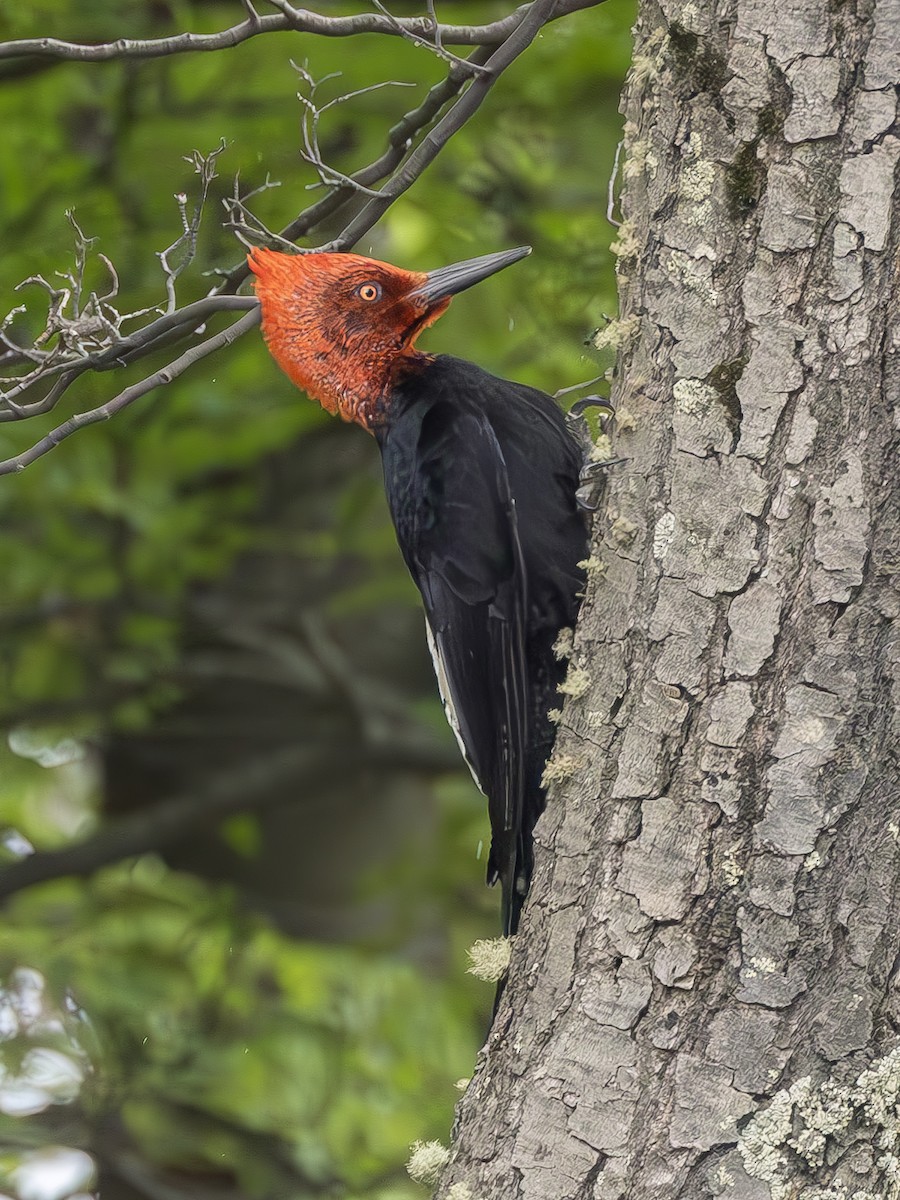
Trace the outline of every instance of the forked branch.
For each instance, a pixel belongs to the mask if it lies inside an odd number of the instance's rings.
[[[245,3],[246,21],[218,35],[186,35],[147,41],[121,40],[90,47],[44,38],[0,44],[0,59],[31,53],[87,61],[145,57],[221,48],[274,28],[332,36],[379,32],[423,42],[449,64],[446,77],[388,131],[386,150],[366,166],[349,175],[324,162],[319,141],[319,121],[326,111],[359,95],[397,83],[389,80],[318,104],[314,94],[323,81],[315,81],[305,66],[298,69],[303,84],[302,154],[313,167],[327,194],[293,218],[279,233],[272,233],[247,205],[252,196],[279,185],[269,180],[242,197],[236,180],[234,194],[225,200],[225,224],[244,246],[267,244],[289,249],[347,206],[352,210],[341,232],[326,244],[308,249],[347,251],[377,223],[392,204],[412,186],[449,141],[476,112],[501,74],[530,44],[548,22],[602,0],[532,0],[501,20],[480,26],[440,25],[429,2],[427,17],[396,18],[379,2],[379,12],[352,17],[327,17],[275,0],[278,16],[260,16],[252,3]],[[166,300],[156,308],[124,313],[112,305],[120,286],[113,264],[100,254],[111,281],[104,293],[86,292],[84,278],[91,243],[73,220],[76,237],[75,269],[56,287],[40,277],[25,281],[44,288],[49,299],[46,327],[29,348],[15,343],[9,330],[22,307],[15,308],[0,325],[0,369],[14,372],[0,381],[0,422],[18,421],[52,411],[72,384],[87,371],[105,371],[130,364],[187,337],[205,333],[206,321],[221,311],[246,310],[233,324],[198,343],[98,407],[70,417],[23,452],[0,462],[0,475],[19,472],[83,427],[108,419],[149,392],[172,381],[197,362],[236,340],[259,322],[256,300],[234,295],[249,274],[245,262],[218,272],[219,281],[206,298],[178,309],[175,283],[195,257],[198,231],[223,144],[210,154],[189,157],[199,177],[199,194],[190,212],[186,195],[176,195],[181,226],[179,236],[158,256],[164,272]],[[125,335],[122,325],[151,312],[158,315],[141,328]],[[449,43],[476,47],[465,60],[442,48]]]

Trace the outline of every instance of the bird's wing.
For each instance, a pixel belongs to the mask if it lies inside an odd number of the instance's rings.
[[[478,783],[488,797],[493,839],[488,881],[502,880],[505,894],[514,887],[521,832],[529,729],[529,706],[526,652],[526,577],[513,500],[502,450],[488,420],[481,413],[446,403],[433,404],[417,424],[414,446],[408,439],[392,454],[390,438],[383,448],[388,496],[404,557],[423,597],[435,665],[448,717]]]

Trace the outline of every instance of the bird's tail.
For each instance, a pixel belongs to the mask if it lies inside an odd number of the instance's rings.
[[[496,837],[492,845],[488,868],[488,883],[500,881],[502,895],[501,914],[503,936],[510,937],[517,932],[522,911],[530,885],[533,871],[533,828],[545,805],[545,794],[542,789],[538,788],[526,794],[520,829],[510,832],[507,845],[498,847]]]
[[[502,926],[504,937],[516,934],[531,881],[534,861],[533,840],[534,828],[546,805],[546,792],[542,784],[545,768],[555,741],[556,727],[548,718],[548,713],[557,701],[557,690],[565,675],[566,664],[555,657],[553,646],[557,632],[547,629],[535,635],[529,646],[530,659],[537,666],[532,680],[531,703],[528,723],[530,732],[522,777],[522,798],[518,816],[518,826],[493,837],[488,869],[488,883],[500,881],[502,890]]]

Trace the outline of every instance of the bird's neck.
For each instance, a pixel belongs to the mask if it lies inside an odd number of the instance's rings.
[[[433,360],[431,356],[409,347],[391,356],[351,363],[344,361],[330,362],[326,360],[315,365],[320,368],[305,378],[296,377],[295,381],[327,411],[339,414],[343,420],[355,423],[372,433],[390,423],[392,411],[392,398],[398,386],[405,378],[422,370]]]

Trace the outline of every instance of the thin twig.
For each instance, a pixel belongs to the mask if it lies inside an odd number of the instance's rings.
[[[442,60],[460,65],[471,74],[476,74],[486,69],[478,64],[453,54],[442,47],[440,28],[435,18],[433,1],[429,7],[429,28],[430,38],[417,33],[401,25],[380,0],[372,0],[373,5],[395,26],[400,35],[415,45],[424,47]]]
[[[432,122],[446,104],[456,96],[470,77],[456,67],[451,67],[445,79],[432,87],[419,105],[407,113],[389,131],[387,149],[377,158],[351,176],[351,184],[358,183],[369,187],[387,177],[401,163],[408,152],[416,135]],[[324,220],[331,218],[355,195],[355,188],[348,185],[336,189],[303,211],[281,231],[278,239],[292,245],[298,239],[307,235]],[[243,260],[223,276],[216,290],[222,294],[231,294],[242,284],[250,272]],[[479,62],[485,62],[491,53],[488,49],[479,46],[470,57]]]
[[[606,379],[606,373],[604,373],[584,382],[559,389],[553,395],[553,399],[558,399],[573,392],[580,391]]]
[[[196,150],[184,159],[191,164],[200,178],[199,191],[192,215],[188,218],[187,211],[188,196],[184,193],[177,193],[175,197],[182,225],[182,231],[178,238],[157,255],[164,273],[167,298],[166,313],[171,314],[176,311],[177,303],[175,286],[178,278],[193,260],[196,254],[199,231],[210,187],[213,181],[217,178],[216,161],[226,149],[226,140],[222,138],[218,147],[205,156]],[[175,255],[180,256],[177,261],[172,260]]]
[[[256,306],[256,298],[248,297],[211,295],[170,314],[165,314],[136,332],[112,342],[99,352],[69,357],[60,362],[43,366],[20,378],[17,384],[0,396],[0,423],[46,413],[52,409],[69,386],[88,370],[103,371],[121,367],[193,332],[199,332],[208,320],[218,312],[250,309]],[[18,404],[18,399],[40,384],[60,375],[64,378],[57,382],[45,397],[30,404]]]
[[[321,117],[331,108],[363,95],[391,86],[410,87],[415,84],[393,80],[383,81],[342,94],[319,107],[315,102],[315,92],[326,81],[338,77],[340,73],[333,73],[317,81],[305,65],[299,65],[292,61],[292,65],[300,76],[308,91],[308,96],[298,91],[297,96],[303,107],[301,126],[303,145],[301,155],[305,161],[314,167],[319,177],[319,183],[308,184],[307,188],[321,186],[336,187],[348,187],[371,197],[381,195],[375,191],[325,163],[319,145],[318,128]]]
[[[64,393],[81,372],[71,369],[67,371],[63,370],[59,377],[41,400],[24,405],[20,405],[6,396],[4,397],[5,409],[0,409],[0,422],[15,420],[21,420],[44,414],[51,411],[59,401]],[[44,377],[51,374],[47,372]]]
[[[620,228],[623,223],[614,217],[614,213],[617,200],[616,189],[620,168],[620,162],[625,140],[620,138],[616,148],[613,167],[608,184],[608,200],[606,214],[608,222],[616,228]]]
[[[426,6],[432,26],[435,47],[440,50],[442,47],[442,41],[441,32],[435,9],[435,0],[426,0]]]
[[[535,0],[527,9],[519,25],[485,63],[487,70],[478,76],[422,141],[383,189],[380,197],[372,200],[350,221],[336,241],[339,248],[348,248],[373,227],[390,205],[414,183],[450,139],[476,112],[501,73],[528,47],[543,27],[556,6],[557,0]]]
[[[240,243],[247,249],[260,245],[270,247],[277,246],[286,253],[297,253],[297,247],[268,228],[247,206],[247,201],[261,193],[281,186],[280,181],[272,181],[267,173],[264,183],[242,196],[240,194],[240,177],[236,174],[233,185],[233,193],[231,197],[223,197],[222,203],[227,215],[222,225],[231,231]]]

